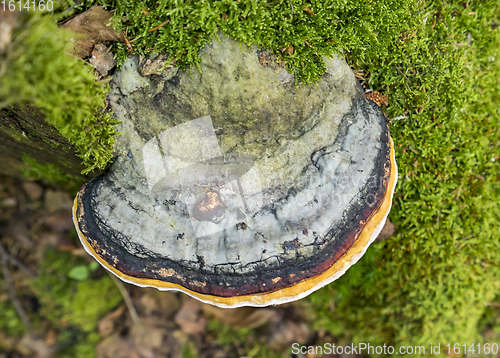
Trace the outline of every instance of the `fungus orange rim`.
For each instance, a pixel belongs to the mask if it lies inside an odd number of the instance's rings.
[[[171,290],[183,292],[203,302],[226,308],[232,308],[244,306],[255,306],[259,307],[290,302],[304,297],[339,278],[355,263],[360,259],[369,246],[376,238],[384,226],[386,218],[391,208],[394,189],[397,182],[397,167],[395,159],[394,144],[390,137],[390,158],[391,164],[389,181],[386,193],[382,202],[378,209],[372,214],[353,245],[328,269],[319,275],[299,282],[291,286],[265,293],[227,297],[221,297],[195,292],[177,284],[151,279],[137,278],[125,274],[110,265],[94,251],[79,228],[76,216],[77,201],[78,195],[75,199],[73,209],[73,218],[78,235],[86,251],[108,270],[126,282],[143,287],[153,287],[164,291]]]

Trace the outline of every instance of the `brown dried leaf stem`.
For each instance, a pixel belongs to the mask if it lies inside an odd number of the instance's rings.
[[[162,27],[166,24],[170,22],[170,20],[167,20],[165,21],[159,25],[149,30],[148,31],[148,32],[152,32],[157,30]]]
[[[134,325],[139,325],[141,324],[140,319],[134,305],[128,292],[122,282],[117,277],[110,273],[109,274],[116,285],[121,294],[124,299],[126,305]]]
[[[0,243],[0,254],[1,256],[6,258],[10,263],[16,266],[23,271],[31,278],[35,278],[37,277],[37,273],[26,265],[16,257],[8,253],[2,245]]]

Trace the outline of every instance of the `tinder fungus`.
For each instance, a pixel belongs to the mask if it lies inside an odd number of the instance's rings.
[[[201,51],[201,71],[168,68],[163,74],[142,77],[138,72],[138,58],[129,58],[113,80],[108,100],[120,124],[117,129],[115,158],[109,172],[84,185],[75,199],[74,219],[81,242],[87,251],[108,270],[123,280],[139,286],[181,291],[204,302],[222,307],[263,306],[297,300],[337,279],[360,258],[382,229],[389,211],[397,174],[393,146],[385,117],[377,105],[366,99],[351,70],[342,58],[326,59],[327,69],[317,85],[296,85],[294,76],[272,61],[262,61],[263,51],[254,46],[249,47],[219,34],[219,40],[214,40]]]

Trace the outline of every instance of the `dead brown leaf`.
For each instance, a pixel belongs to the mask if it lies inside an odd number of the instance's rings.
[[[25,356],[36,358],[47,358],[51,357],[55,354],[56,348],[55,346],[48,346],[44,339],[34,337],[26,333],[21,340],[16,348],[16,350]]]
[[[103,76],[107,75],[110,70],[115,67],[117,62],[112,52],[110,51],[111,47],[107,48],[104,44],[96,44],[92,53],[92,55],[89,61],[97,70]]]
[[[354,69],[352,70],[354,74],[356,79],[359,81],[366,81],[365,75],[363,70],[358,70]]]
[[[366,98],[374,102],[379,106],[380,106],[383,104],[387,106],[388,104],[388,95],[383,95],[380,93],[376,91],[370,91],[372,92],[365,93]]]
[[[4,332],[0,331],[0,345],[4,350],[9,351],[14,349],[18,343],[19,339],[17,337],[13,337],[8,335]]]
[[[154,357],[152,352],[140,352],[133,342],[121,337],[117,334],[107,338],[99,343],[96,348],[96,354],[98,358],[145,358]]]
[[[19,214],[21,213],[17,213],[13,215],[5,232],[5,235],[13,238],[16,242],[21,243],[26,246],[32,246],[33,242],[30,238],[30,234],[28,225],[30,217],[30,213]]]
[[[181,358],[181,345],[175,336],[175,332],[173,332],[167,328],[155,324],[150,321],[140,325],[134,325],[127,336],[122,336],[117,332],[102,341],[96,348],[97,358],[147,358],[166,357]]]
[[[80,35],[74,39],[75,43],[74,48],[73,55],[81,58],[85,58],[90,56],[95,45],[107,41],[123,41],[124,37],[122,32],[119,33],[114,30],[110,23],[113,13],[105,10],[103,6],[94,6],[85,12],[76,16],[64,24],[63,27]]]
[[[41,198],[43,194],[43,187],[39,184],[35,182],[27,181],[22,182],[22,187],[27,196],[28,196],[29,200],[34,201],[41,199]]]
[[[50,347],[55,346],[58,342],[58,335],[56,331],[52,329],[50,329],[47,333],[46,337],[45,338],[45,344]]]
[[[378,234],[377,240],[382,240],[390,238],[394,233],[395,231],[395,226],[388,218],[382,230],[379,235]]]
[[[0,12],[0,52],[4,51],[11,42],[12,31],[17,21],[20,12],[16,11],[10,11],[1,9]]]
[[[306,323],[304,322],[289,320],[284,320],[275,323],[267,327],[267,334],[265,336],[266,344],[272,349],[276,351],[282,351],[290,347],[293,343],[297,342],[303,344],[309,340],[310,331]]]
[[[139,66],[138,71],[142,76],[153,75],[162,75],[164,72],[173,71],[174,65],[166,65],[171,62],[168,54],[162,54],[158,53],[153,55],[149,58],[147,58],[140,56]]]
[[[119,308],[111,312],[104,317],[99,321],[98,328],[99,332],[101,336],[106,337],[112,334],[116,330],[117,322],[121,319],[126,307],[122,304]]]
[[[46,217],[44,221],[44,224],[49,227],[51,231],[57,233],[61,233],[66,232],[70,230],[74,227],[70,211],[66,210],[61,210],[57,212]]]
[[[45,207],[48,212],[52,213],[56,212],[60,210],[64,210],[71,211],[72,206],[73,202],[71,198],[68,193],[61,191],[50,190],[46,190],[45,195],[44,201]]]
[[[137,305],[137,307],[140,312],[141,316],[148,316],[161,317],[168,320],[170,318],[176,313],[179,308],[179,301],[175,293],[171,292],[160,291],[156,289],[145,289],[141,289],[141,296]]]
[[[166,337],[170,332],[166,329],[164,327],[154,326],[147,324],[139,326],[133,326],[131,330],[131,336],[134,340],[137,346],[144,347],[154,351],[157,351],[163,348]]]
[[[215,307],[210,305],[205,305],[202,310],[209,315],[213,316],[217,321],[231,326],[236,329],[249,328],[255,328],[263,325],[268,322],[276,321],[281,319],[280,314],[275,309],[269,308],[261,308],[247,307],[237,308],[229,310]]]
[[[175,321],[181,328],[184,333],[189,334],[200,334],[205,332],[205,328],[208,322],[206,318],[202,316],[201,312],[203,303],[189,297],[186,297],[181,308],[175,316]]]

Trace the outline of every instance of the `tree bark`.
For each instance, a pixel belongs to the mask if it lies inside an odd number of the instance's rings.
[[[75,147],[68,142],[65,138],[61,136],[57,130],[45,122],[42,114],[39,109],[32,105],[26,105],[9,107],[0,109],[0,174],[4,174],[22,178],[21,168],[29,169],[23,160],[27,155],[42,164],[47,164],[52,163],[65,173],[76,176],[83,176],[79,173],[84,169],[79,158],[75,155]]]

